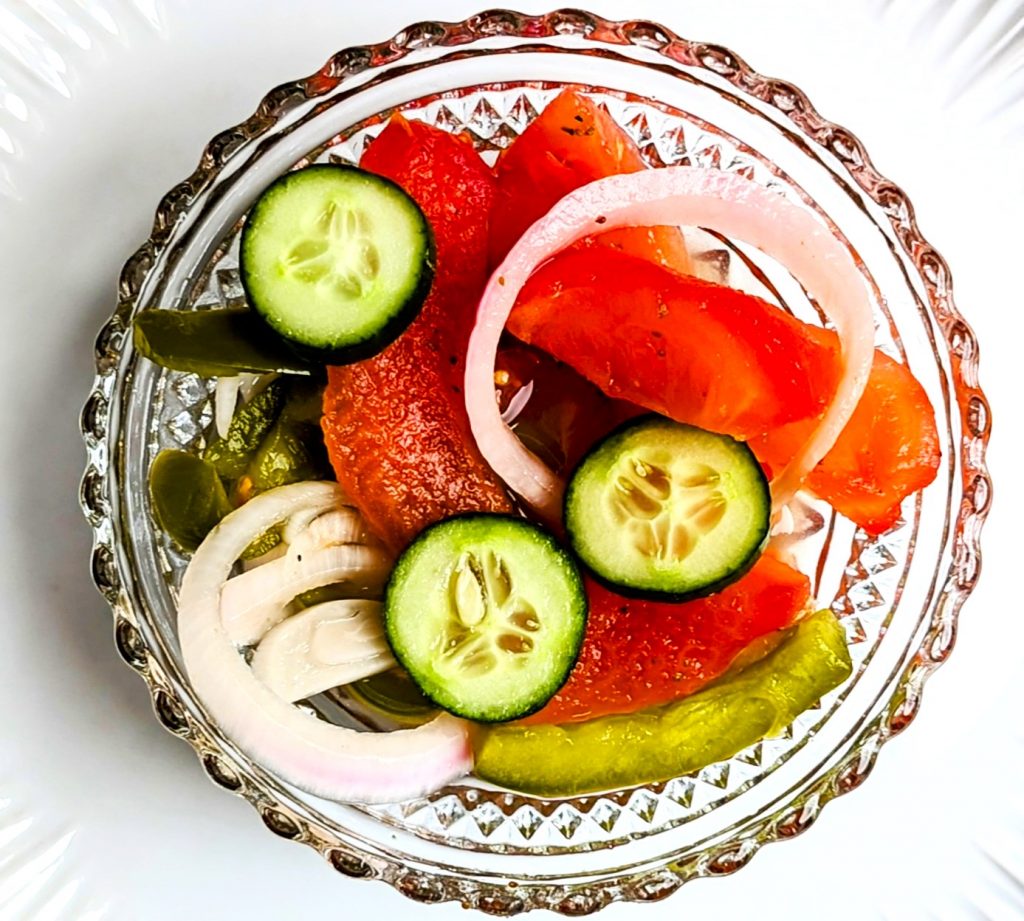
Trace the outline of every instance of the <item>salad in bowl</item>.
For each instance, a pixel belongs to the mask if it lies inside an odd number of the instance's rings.
[[[259,149],[260,115],[221,158],[221,171],[195,179],[182,220],[159,228],[146,263],[128,269],[129,307],[114,321],[103,411],[121,421],[102,436],[127,445],[95,488],[118,508],[95,563],[100,589],[134,616],[117,622],[121,653],[153,681],[158,717],[195,744],[211,777],[255,801],[272,831],[317,845],[343,873],[385,876],[416,899],[456,898],[494,912],[660,897],[686,878],[738,868],[763,841],[800,831],[826,799],[857,783],[902,711],[912,716],[924,675],[908,668],[935,626],[936,578],[910,566],[923,547],[963,575],[943,502],[963,463],[950,433],[948,368],[910,361],[893,315],[916,290],[872,212],[841,199],[822,208],[837,169],[823,160],[798,178],[703,113],[577,80],[513,80],[506,65],[530,68],[527,52],[575,57],[575,41],[636,45],[647,30],[569,14],[519,18],[489,35],[476,20],[394,40],[408,52],[459,45],[460,28],[495,43],[494,83],[466,86],[457,70],[477,57],[453,51],[420,67],[454,66],[450,90],[389,104],[373,95],[410,77],[378,46],[361,72],[385,71],[355,88],[369,110],[354,119],[337,59],[303,84],[304,101],[281,97],[276,156]],[[720,49],[713,68],[689,45],[666,35],[664,53],[689,74],[709,68],[708,93],[718,93],[724,53],[741,85],[750,72]],[[594,853],[642,847],[680,833],[646,871]],[[495,857],[455,872],[450,851]],[[515,855],[549,859],[548,865],[505,865]],[[564,881],[584,868],[596,878],[584,885]],[[755,825],[738,813],[756,795]],[[535,43],[560,33],[566,49]]]

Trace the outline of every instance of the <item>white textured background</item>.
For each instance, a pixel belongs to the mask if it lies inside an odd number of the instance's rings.
[[[77,413],[91,380],[91,339],[112,307],[118,267],[146,236],[157,198],[190,172],[209,137],[246,117],[269,87],[312,71],[339,47],[383,38],[417,18],[462,19],[481,6],[454,0],[353,2],[349,0],[0,0],[0,366],[5,396],[0,427],[0,921],[90,918],[129,921],[394,917],[459,918],[456,906],[420,908],[380,885],[342,879],[309,850],[271,837],[248,806],[211,786],[188,748],[157,726],[143,684],[117,660],[110,640],[110,615],[88,579],[89,534],[75,499],[84,455],[77,436]],[[1021,552],[1021,340],[1024,186],[1024,4],[1019,0],[779,0],[770,4],[748,0],[606,0],[594,11],[611,18],[653,17],[689,38],[727,44],[759,71],[795,81],[823,114],[860,136],[881,172],[909,191],[924,233],[952,265],[958,303],[982,341],[982,381],[993,403],[995,504],[984,536],[984,578],[962,614],[959,648],[929,685],[921,715],[908,732],[887,746],[865,787],[830,805],[807,836],[765,849],[736,877],[694,882],[664,904],[608,908],[603,919],[774,919],[822,921],[1024,919],[1024,604],[1017,586]]]

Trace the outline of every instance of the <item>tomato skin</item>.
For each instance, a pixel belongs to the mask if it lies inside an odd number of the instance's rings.
[[[675,604],[623,598],[588,578],[587,589],[590,606],[587,628],[580,656],[566,684],[542,710],[522,722],[529,723],[567,723],[654,706],[688,695],[722,674],[745,647],[761,636],[790,625],[809,600],[810,590],[808,578],[766,553],[744,577],[713,596],[681,604]]]
[[[520,295],[508,327],[517,336],[572,366],[609,396],[635,403],[683,422],[743,439],[761,435],[786,422],[819,415],[835,387],[836,364],[831,353],[808,341],[801,323],[765,301],[729,288],[682,275],[626,253],[592,250],[564,251],[536,271]]]
[[[808,476],[807,487],[873,536],[890,529],[900,517],[902,499],[932,483],[937,473],[941,452],[934,412],[924,389],[906,366],[877,350],[864,395],[835,445]],[[787,425],[750,444],[762,463],[781,469],[806,438],[816,419]]]
[[[512,505],[502,485],[480,455],[470,431],[462,393],[466,348],[478,299],[486,280],[486,239],[494,191],[494,178],[468,141],[429,126],[395,117],[366,151],[360,166],[398,182],[422,208],[434,231],[437,263],[433,288],[416,320],[398,340],[373,358],[355,364],[329,368],[322,423],[328,450],[338,480],[376,533],[395,551],[401,550],[425,525],[460,511],[509,511]]]
[[[502,154],[496,166],[497,187],[490,236],[490,262],[495,268],[527,228],[566,194],[594,180],[617,174],[635,172],[648,167],[639,150],[622,128],[603,110],[587,97],[571,89],[561,92]],[[671,227],[618,229],[579,241],[577,248],[596,246],[624,251],[685,272],[690,271],[690,260],[681,234]]]
[[[814,430],[837,385],[842,361],[836,333],[802,323],[768,302],[732,289],[680,275],[648,261],[616,252],[564,251],[536,271],[520,296],[508,324],[513,334],[569,364],[606,393],[682,421],[746,440],[771,475],[782,469]],[[876,535],[896,523],[903,498],[933,482],[941,456],[934,412],[925,391],[906,366],[877,351],[862,400],[835,445],[809,476],[806,486],[868,532]]]

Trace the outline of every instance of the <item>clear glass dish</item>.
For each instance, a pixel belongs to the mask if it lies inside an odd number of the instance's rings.
[[[725,48],[689,42],[653,22],[609,22],[587,12],[565,10],[537,16],[492,11],[458,23],[417,23],[383,44],[342,50],[312,76],[271,90],[250,119],[211,140],[192,176],[170,191],[158,207],[152,235],[123,268],[117,309],[95,344],[98,376],[81,418],[89,459],[82,485],[82,506],[95,531],[92,569],[95,582],[114,610],[116,648],[148,684],[159,721],[191,744],[214,782],[250,800],[271,832],[312,845],[343,875],[382,879],[419,902],[455,901],[496,915],[545,908],[582,915],[616,900],[662,899],[690,878],[728,874],[743,866],[762,844],[806,831],[827,801],[861,784],[884,742],[909,724],[918,710],[924,681],[953,648],[957,614],[979,574],[979,533],[991,496],[983,460],[991,419],[977,380],[977,345],[953,304],[949,269],[917,229],[911,205],[899,188],[878,174],[855,136],[821,118],[795,86],[758,75]],[[175,590],[186,562],[153,526],[147,504],[146,469],[162,447],[199,447],[212,419],[209,383],[137,360],[127,331],[135,312],[157,305],[188,309],[238,304],[237,237],[241,216],[266,184],[287,168],[317,160],[354,161],[393,111],[471,134],[484,156],[494,157],[565,83],[586,88],[628,130],[652,165],[686,163],[741,173],[819,211],[852,253],[876,294],[877,343],[912,368],[932,399],[943,438],[943,459],[936,482],[904,504],[902,520],[875,540],[821,505],[822,527],[800,545],[801,569],[812,574],[819,606],[830,605],[845,625],[856,670],[851,679],[776,737],[698,773],[658,784],[566,800],[539,800],[468,780],[419,800],[379,808],[325,802],[285,785],[237,750],[204,713],[183,672],[174,626]],[[815,305],[785,271],[756,251],[704,236],[704,264],[811,321],[819,321]],[[323,718],[357,724],[336,698],[315,702]]]

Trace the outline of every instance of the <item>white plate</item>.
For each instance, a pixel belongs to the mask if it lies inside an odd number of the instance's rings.
[[[204,4],[180,0],[0,0],[0,303],[7,406],[0,418],[0,552],[4,575],[0,676],[0,919],[285,919],[322,911],[353,918],[375,911],[463,918],[457,906],[417,907],[383,885],[344,880],[309,851],[270,836],[249,807],[209,784],[189,750],[158,727],[143,685],[115,658],[108,610],[88,581],[89,534],[75,502],[83,455],[76,417],[91,378],[91,339],[113,304],[118,267],[143,238],[158,196],[190,172],[207,139],[246,116],[268,87],[311,71],[339,47],[378,39],[421,17],[463,18],[476,4],[457,2],[358,4],[328,0]],[[990,458],[997,498],[984,535],[985,574],[962,614],[959,645],[949,664],[930,682],[921,715],[906,734],[886,748],[864,789],[829,806],[809,836],[764,851],[736,877],[691,885],[663,905],[610,907],[602,917],[811,919],[1024,918],[1024,722],[1020,715],[1024,612],[1015,580],[1021,541],[1015,513],[1024,508],[1018,459],[1023,445],[1015,372],[1022,329],[1019,282],[1024,181],[1024,5],[1018,0],[903,0],[845,5],[786,0],[772,4],[711,0],[702,5],[605,0],[603,16],[657,18],[683,34],[733,47],[760,71],[785,77],[807,91],[821,112],[858,133],[883,173],[903,185],[917,206],[922,231],[952,265],[959,304],[982,343],[982,377],[997,420]],[[942,154],[921,168],[923,148]]]

